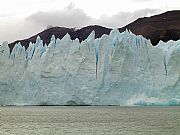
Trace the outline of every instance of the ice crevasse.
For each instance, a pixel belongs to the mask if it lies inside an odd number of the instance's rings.
[[[151,42],[143,37],[135,35],[131,32],[127,30],[121,33],[115,29],[111,31],[110,35],[104,35],[100,38],[95,39],[95,33],[93,30],[87,39],[80,43],[78,39],[72,40],[67,33],[61,40],[52,36],[49,45],[43,45],[43,41],[38,36],[35,43],[29,43],[29,46],[27,50],[19,43],[15,45],[11,53],[10,52],[6,41],[0,47],[0,105],[180,105],[180,40],[164,42],[160,41],[157,46],[152,46]]]

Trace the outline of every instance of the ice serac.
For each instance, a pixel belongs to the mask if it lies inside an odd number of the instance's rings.
[[[93,31],[86,40],[80,43],[78,39],[72,40],[68,34],[62,39],[57,39],[53,35],[49,45],[43,45],[43,42],[40,37],[37,37],[36,43],[30,43],[27,51],[20,43],[16,44],[11,53],[11,55],[6,41],[0,47],[0,104],[3,105],[180,105],[180,41],[169,41],[165,43],[161,41],[156,47],[152,46],[151,42],[141,36],[137,36],[127,30],[121,34],[117,29],[111,31],[110,35],[104,35],[100,38],[95,39],[95,32]]]

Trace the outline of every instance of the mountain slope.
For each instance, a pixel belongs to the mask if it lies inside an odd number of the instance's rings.
[[[117,29],[121,32],[125,31],[125,29],[127,29],[131,30],[134,34],[138,35],[142,35],[148,39],[150,39],[153,45],[157,45],[157,44],[160,40],[167,41],[173,39],[171,40],[176,40],[180,39],[180,10],[178,11],[170,11],[157,15],[149,17],[140,18],[124,27]],[[100,37],[104,34],[109,34],[112,29],[96,25],[92,25],[94,26],[88,26],[77,30],[73,28],[55,27],[45,30],[27,39],[22,40],[18,40],[14,42],[9,44],[10,49],[12,50],[13,46],[14,48],[15,43],[21,42],[21,44],[27,48],[29,44],[29,42],[35,42],[37,36],[39,35],[44,42],[44,43],[48,44],[50,41],[51,36],[54,34],[56,38],[61,38],[68,33],[70,33],[69,34],[73,40],[77,38],[81,41],[87,38],[90,33],[94,30],[96,34],[95,36],[96,38]]]
[[[10,49],[12,50],[12,49],[16,43],[21,42],[22,45],[27,49],[28,45],[29,47],[29,42],[35,42],[38,35],[39,35],[44,42],[44,43],[49,44],[50,40],[52,35],[55,35],[55,37],[61,39],[68,33],[71,37],[72,41],[73,40],[77,38],[81,41],[86,39],[93,30],[95,31],[95,37],[98,38],[102,36],[104,34],[109,34],[112,29],[111,29],[96,25],[91,25],[93,26],[89,26],[79,29],[71,28],[57,27],[53,27],[43,31],[27,39],[19,40],[18,40],[14,42],[9,44]]]
[[[180,39],[180,11],[169,11],[164,13],[150,17],[148,17],[140,18],[124,27],[119,29],[120,32],[124,31],[125,29],[129,29],[134,33],[138,35],[142,35],[147,38],[150,39],[151,39],[152,44],[155,45],[161,40],[165,41],[165,42],[172,39],[172,40],[176,40]]]

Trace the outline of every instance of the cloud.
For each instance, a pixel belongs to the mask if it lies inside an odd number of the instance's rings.
[[[22,39],[27,38],[36,34],[40,32],[50,26],[71,27],[81,27],[94,24],[101,25],[107,27],[118,27],[118,28],[126,25],[140,17],[148,16],[156,14],[161,12],[160,10],[154,9],[143,9],[132,12],[120,12],[111,16],[102,16],[98,19],[88,16],[82,9],[76,8],[75,7],[73,3],[71,3],[71,4],[64,8],[64,9],[45,12],[40,11],[33,14],[23,19],[22,18],[17,20],[13,19],[9,19],[9,21],[7,20],[8,23],[4,23],[4,25],[0,27],[1,32],[0,41],[1,42],[4,40],[11,42],[18,39]],[[0,20],[4,21],[4,17],[3,19],[0,19]]]
[[[83,10],[76,8],[72,3],[62,10],[51,11],[47,12],[38,12],[34,14],[33,14],[27,18],[26,17],[26,21],[39,25],[46,27],[46,26],[50,25],[54,26],[77,27],[81,27],[88,24],[92,18],[85,14]]]
[[[126,25],[134,21],[139,18],[150,16],[155,14],[160,13],[160,10],[156,9],[147,9],[149,8],[145,9],[139,10],[132,12],[120,12],[112,16],[103,16],[96,20],[94,21],[98,24],[99,24],[109,27],[121,27]]]
[[[156,9],[143,9],[132,12],[120,12],[114,15],[110,16],[101,16],[100,18],[96,19],[89,16],[82,10],[75,7],[72,3],[62,10],[53,11],[45,12],[38,12],[34,14],[33,14],[26,19],[26,21],[33,23],[40,26],[46,27],[50,25],[54,26],[73,27],[82,27],[88,25],[97,24],[102,25],[108,27],[121,27],[135,20],[140,17],[143,17],[153,15],[160,12],[160,10]]]
[[[26,22],[24,18],[17,18],[11,17],[9,18],[0,18],[1,25],[0,26],[0,43],[4,41],[12,42],[13,41],[22,39],[27,38],[28,38],[33,35],[36,34],[44,29],[44,27],[37,25],[33,23]]]
[[[134,2],[142,2],[140,3],[145,2],[149,2],[154,0],[131,0]]]

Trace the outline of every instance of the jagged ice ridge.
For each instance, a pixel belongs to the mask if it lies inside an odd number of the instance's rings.
[[[43,41],[38,36],[35,44],[30,43],[27,50],[19,43],[15,45],[11,53],[10,52],[6,41],[0,47],[0,104],[3,105],[180,105],[180,40],[176,41],[170,41],[166,43],[160,41],[158,45],[154,47],[150,41],[141,36],[137,36],[127,30],[122,33],[115,29],[111,31],[110,35],[103,35],[101,38],[95,39],[95,32],[93,31],[86,40],[80,43],[78,39],[72,41],[68,34],[65,35],[63,39],[57,39],[53,35],[49,45],[43,45]]]

